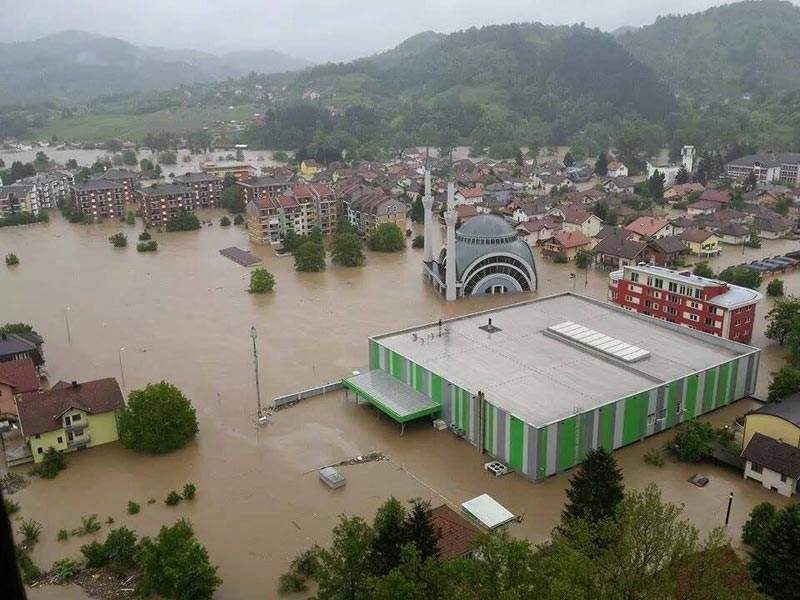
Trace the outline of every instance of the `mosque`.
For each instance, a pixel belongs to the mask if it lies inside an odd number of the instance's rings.
[[[533,254],[528,244],[520,238],[517,231],[502,217],[491,214],[482,214],[469,219],[456,231],[457,216],[454,201],[454,184],[449,182],[447,193],[447,207],[444,214],[446,229],[445,245],[441,245],[438,219],[432,214],[433,198],[431,191],[430,171],[425,172],[425,194],[423,198],[424,216],[424,255],[423,275],[449,302],[460,297],[472,295],[535,291],[537,286],[536,272]]]

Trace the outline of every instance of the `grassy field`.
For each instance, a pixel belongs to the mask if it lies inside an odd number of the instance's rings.
[[[58,118],[50,121],[46,127],[36,132],[39,139],[50,139],[54,136],[63,141],[104,141],[110,139],[141,140],[147,133],[163,131],[182,133],[212,125],[219,121],[244,120],[258,110],[252,105],[229,107],[202,108],[196,107],[172,108],[140,115],[106,114],[86,115],[69,118]]]

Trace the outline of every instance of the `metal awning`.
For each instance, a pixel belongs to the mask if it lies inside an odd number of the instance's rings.
[[[441,408],[439,404],[417,391],[409,385],[393,377],[387,371],[377,369],[342,380],[343,385],[398,422],[402,423],[439,412]]]
[[[490,496],[484,493],[482,495],[462,503],[462,509],[486,528],[490,529],[494,529],[514,520],[514,515]]]

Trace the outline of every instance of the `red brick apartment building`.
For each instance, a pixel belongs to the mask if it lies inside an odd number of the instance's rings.
[[[76,183],[74,187],[74,205],[77,210],[92,219],[109,218],[125,218],[125,187],[123,183],[100,179],[95,179],[82,183]]]
[[[749,343],[752,335],[756,304],[763,298],[758,291],[694,275],[687,271],[677,271],[650,265],[629,265],[610,274],[609,299],[623,308],[742,343]]]
[[[267,199],[271,200],[276,199],[291,188],[291,182],[289,177],[276,177],[264,176],[262,177],[251,177],[240,180],[236,183],[240,186],[243,200],[245,205],[252,201],[259,199]]]
[[[211,174],[203,172],[188,172],[183,175],[180,175],[173,178],[173,182],[179,184],[186,186],[190,190],[193,201],[196,208],[215,208],[220,205],[221,195],[223,184],[222,180]]]
[[[193,211],[197,206],[191,190],[185,185],[173,183],[159,183],[140,189],[139,192],[141,213],[147,227],[162,228],[166,226],[167,221],[177,216],[184,211]]]

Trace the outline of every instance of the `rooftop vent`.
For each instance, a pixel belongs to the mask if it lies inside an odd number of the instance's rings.
[[[488,318],[487,324],[478,327],[480,329],[489,333],[493,333],[498,332],[503,330],[492,323],[492,318]]]
[[[547,331],[555,336],[628,363],[640,361],[650,356],[649,351],[606,335],[573,322],[567,321],[548,327]]]

